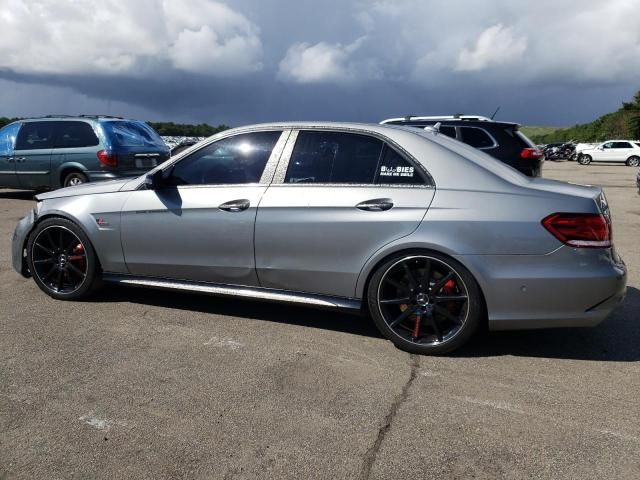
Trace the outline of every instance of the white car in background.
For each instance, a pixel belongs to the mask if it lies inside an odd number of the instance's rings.
[[[592,161],[613,162],[623,162],[630,166],[636,166],[640,165],[640,141],[616,140],[612,140],[600,144],[595,147],[584,149],[578,153],[578,162],[583,165],[589,165]]]

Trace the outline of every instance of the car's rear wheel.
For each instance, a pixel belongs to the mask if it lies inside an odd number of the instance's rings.
[[[85,297],[98,285],[100,277],[98,262],[95,252],[86,234],[75,224],[68,220],[60,218],[54,218],[41,221],[30,236],[27,245],[27,259],[30,271],[37,285],[46,293],[56,299],[76,300]]]
[[[628,159],[627,159],[626,163],[628,166],[637,167],[639,164],[640,166],[640,158],[636,156],[633,156]]]
[[[80,185],[88,182],[87,176],[81,172],[74,171],[66,175],[63,182],[63,187],[67,187]]]
[[[578,158],[578,163],[580,163],[582,165],[587,165],[591,163],[592,161],[592,157],[589,155],[585,154],[581,154]]]
[[[427,354],[441,354],[455,350],[468,341],[476,331],[484,314],[482,295],[479,286],[471,274],[460,264],[454,260],[437,253],[412,252],[394,255],[382,264],[374,273],[368,287],[368,306],[374,321],[383,335],[401,349],[412,353]]]

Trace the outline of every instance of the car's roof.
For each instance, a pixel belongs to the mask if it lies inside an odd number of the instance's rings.
[[[48,116],[25,118],[18,120],[21,122],[51,121],[92,121],[90,120],[99,121],[136,121],[134,120],[121,117],[103,115],[74,115],[76,116],[68,115],[48,115]]]

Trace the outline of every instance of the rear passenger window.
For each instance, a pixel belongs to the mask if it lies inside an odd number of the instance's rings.
[[[381,184],[390,184],[394,185],[403,184],[425,184],[422,176],[416,167],[415,167],[402,156],[392,148],[387,146],[384,155],[380,164],[378,177],[376,183]]]
[[[285,179],[285,183],[336,183],[369,184],[374,183],[376,172],[383,146],[383,141],[364,135],[335,132],[300,131],[291,157]]]
[[[25,122],[19,132],[16,143],[15,150],[49,149],[53,147],[53,122]]]
[[[451,126],[440,126],[438,132],[444,135],[455,139],[456,138],[456,134],[455,127]]]
[[[214,185],[258,183],[268,160],[274,147],[281,135],[281,131],[268,131],[266,132],[255,132],[231,136],[213,143],[189,155],[178,162],[174,167],[168,180],[169,185]]]
[[[480,128],[470,127],[460,127],[461,135],[461,140],[465,143],[476,148],[490,148],[494,146],[494,142],[487,132]]]
[[[98,139],[92,127],[87,122],[69,121],[64,121],[60,122],[55,122],[55,148],[73,148],[97,146],[99,143]]]

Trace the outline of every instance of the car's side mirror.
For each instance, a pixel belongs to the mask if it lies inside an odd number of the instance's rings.
[[[164,182],[163,171],[162,169],[159,169],[147,175],[144,182],[145,187],[150,190],[156,190],[162,188]]]

